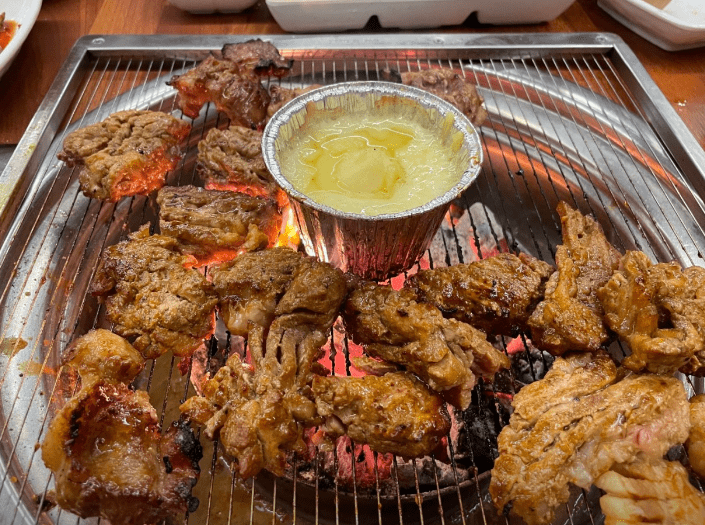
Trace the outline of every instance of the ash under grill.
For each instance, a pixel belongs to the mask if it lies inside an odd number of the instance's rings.
[[[674,134],[673,110],[646,96],[655,91],[644,71],[626,65],[632,56],[622,43],[600,34],[578,40],[545,36],[529,42],[516,37],[495,38],[492,42],[444,36],[442,48],[424,36],[397,35],[371,38],[270,37],[274,44],[296,63],[291,76],[277,81],[288,87],[379,78],[386,67],[402,71],[451,66],[477,85],[490,116],[481,131],[485,159],[479,179],[452,207],[427,253],[410,273],[419,269],[468,262],[505,251],[522,251],[551,262],[561,234],[555,207],[561,199],[596,217],[617,249],[642,249],[654,260],[675,260],[685,266],[703,265],[705,212],[701,198],[703,174],[696,168],[700,153],[689,136]],[[49,116],[41,134],[24,138],[18,150],[36,141],[36,152],[22,164],[14,157],[0,180],[15,190],[3,213],[0,275],[8,276],[0,285],[0,447],[0,504],[5,509],[0,524],[77,524],[76,517],[59,509],[42,510],[53,482],[37,448],[53,415],[72,393],[70,377],[59,368],[59,355],[74,338],[95,327],[108,327],[101,306],[86,293],[102,249],[119,241],[146,222],[157,223],[154,199],[139,196],[112,204],[88,200],[78,190],[77,175],[55,159],[66,132],[100,120],[120,109],[145,108],[174,111],[175,93],[164,82],[238,36],[197,39],[186,48],[176,38],[83,40],[77,44],[75,72],[70,63],[57,80],[61,87],[42,107]],[[255,480],[239,481],[213,445],[206,440],[201,478],[193,494],[201,500],[199,510],[183,519],[185,523],[423,523],[474,524],[515,523],[496,512],[487,495],[488,475],[496,449],[496,434],[508,420],[508,404],[517,388],[544,376],[551,358],[529,346],[521,336],[494,341],[514,357],[512,371],[476,388],[474,405],[464,414],[453,413],[454,429],[448,439],[447,456],[406,461],[373,453],[357,444],[342,441],[336,450],[293,459],[287,476],[278,479],[263,471]],[[178,417],[178,405],[233,351],[247,354],[245,343],[220,328],[192,361],[162,356],[142,373],[135,385],[148,390],[165,426]],[[210,106],[195,120],[184,161],[170,176],[169,184],[197,183],[194,167],[196,144],[211,127],[228,125]],[[598,490],[577,492],[556,523],[599,523]],[[349,353],[354,350],[339,328],[333,328],[327,366],[337,374],[352,373]],[[689,394],[703,392],[702,380],[684,377]],[[390,280],[398,288],[406,275]]]

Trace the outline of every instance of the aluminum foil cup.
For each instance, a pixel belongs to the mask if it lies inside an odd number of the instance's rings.
[[[353,82],[329,85],[306,93],[292,100],[275,113],[264,130],[262,143],[264,159],[275,180],[289,196],[300,236],[307,252],[342,269],[372,280],[383,280],[409,269],[424,253],[439,227],[453,199],[457,197],[477,178],[482,160],[482,150],[479,136],[472,124],[457,108],[436,96],[414,87],[384,82]],[[322,110],[340,113],[371,112],[394,104],[394,111],[404,111],[408,118],[415,118],[431,129],[437,129],[442,141],[450,140],[458,132],[462,132],[463,142],[454,159],[459,159],[465,171],[454,186],[444,194],[421,206],[401,212],[374,216],[343,212],[319,203],[297,190],[282,171],[279,160],[281,152],[293,146],[298,133],[304,133],[307,116],[320,115]]]

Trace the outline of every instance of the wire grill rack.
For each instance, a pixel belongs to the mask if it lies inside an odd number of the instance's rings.
[[[523,251],[551,262],[561,234],[555,207],[561,199],[596,217],[616,248],[644,250],[654,261],[676,260],[684,266],[705,265],[704,153],[622,40],[608,34],[534,35],[399,35],[265,36],[296,63],[290,77],[273,81],[288,87],[377,79],[386,67],[401,71],[450,66],[478,86],[490,117],[481,129],[485,158],[480,178],[454,205],[417,269],[467,262],[503,251]],[[44,505],[53,481],[37,450],[52,416],[71,394],[58,357],[72,340],[95,327],[109,327],[99,304],[86,293],[102,249],[117,242],[146,222],[155,223],[157,209],[152,197],[134,197],[114,204],[91,201],[78,191],[77,174],[55,159],[64,137],[70,130],[98,121],[118,110],[144,107],[175,113],[175,91],[164,83],[173,75],[189,69],[223,44],[248,39],[242,35],[202,37],[168,36],[89,36],[78,41],[0,179],[0,458],[0,524],[55,524],[96,523]],[[235,477],[215,446],[206,442],[201,478],[194,492],[202,504],[184,523],[434,523],[463,524],[516,523],[496,513],[487,495],[488,476],[476,468],[482,458],[472,458],[470,466],[456,463],[455,440],[449,439],[449,463],[430,457],[409,462],[395,457],[390,467],[390,482],[384,484],[374,455],[372,484],[363,488],[352,467],[352,487],[323,476],[324,465],[293,460],[291,476],[277,479],[265,473],[244,482]],[[164,425],[178,418],[178,405],[195,391],[189,379],[197,368],[205,374],[240,343],[221,330],[205,344],[201,357],[181,364],[171,356],[162,356],[138,378],[136,387],[147,389]],[[210,106],[195,120],[184,160],[169,177],[169,184],[198,183],[194,173],[195,146],[210,127],[228,125]],[[595,489],[589,493],[577,491],[555,523],[602,523]],[[348,340],[334,327],[330,344],[330,369],[350,373]],[[529,376],[547,368],[541,355],[528,358]],[[683,377],[689,394],[703,392],[702,379]],[[502,385],[479,385],[478,394],[501,391]],[[499,411],[493,426],[507,424]],[[359,445],[353,446],[354,458],[360,457]],[[346,459],[335,455],[335,468]]]

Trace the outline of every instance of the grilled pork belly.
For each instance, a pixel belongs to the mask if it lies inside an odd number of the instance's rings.
[[[570,483],[588,490],[594,481],[617,464],[632,461],[641,453],[650,458],[661,458],[672,446],[685,442],[690,430],[690,412],[686,393],[682,383],[675,378],[652,375],[621,375],[606,352],[599,351],[594,354],[586,353],[570,354],[563,358],[557,358],[545,378],[524,387],[513,400],[514,413],[498,437],[499,455],[492,470],[490,493],[496,507],[500,510],[511,503],[511,511],[531,525],[552,523],[556,507],[568,501]]]
[[[469,325],[453,319],[445,319],[435,306],[416,302],[414,293],[407,289],[396,291],[388,286],[381,286],[371,282],[362,282],[352,279],[352,288],[343,310],[343,318],[347,332],[356,343],[363,345],[367,354],[402,366],[416,374],[435,391],[440,393],[448,402],[461,409],[468,407],[477,376],[491,377],[501,369],[510,367],[509,359],[486,340],[485,334]]]
[[[82,388],[57,414],[50,424],[42,446],[42,458],[55,477],[55,500],[62,508],[84,518],[95,516],[109,520],[113,525],[141,525],[158,523],[196,510],[199,501],[190,494],[200,472],[198,464],[202,456],[201,447],[190,428],[184,421],[176,422],[162,434],[157,413],[150,403],[147,392],[130,390],[127,385],[145,365],[138,351],[122,338],[106,330],[95,330],[78,339],[67,356],[66,363],[76,368],[81,376]]]
[[[690,417],[692,426],[690,432],[686,445],[690,467],[701,479],[705,479],[705,394],[700,394],[690,398]]]
[[[463,113],[467,116],[474,125],[479,127],[487,119],[487,112],[483,106],[483,99],[478,93],[476,87],[451,69],[445,68],[431,69],[401,73],[401,80],[403,84],[420,88],[436,95],[457,107]]]
[[[583,215],[562,201],[558,206],[558,212],[561,218],[563,244],[557,247],[555,257],[557,270],[549,279],[546,285],[545,298],[536,308],[528,320],[532,342],[540,349],[559,355],[567,351],[596,351],[611,338],[603,321],[603,308],[597,296],[597,290],[607,282],[618,267],[621,255],[607,240],[601,227],[592,217]]]
[[[438,447],[450,429],[450,420],[443,400],[412,374],[405,372],[393,372],[381,376],[345,377],[332,376],[326,377],[314,376],[312,389],[318,412],[326,421],[323,428],[332,436],[347,435],[357,444],[367,443],[372,450],[382,453],[390,453],[408,458],[420,457],[431,454]]]
[[[63,149],[57,157],[71,167],[79,166],[79,188],[88,197],[114,202],[125,196],[146,195],[164,185],[166,173],[175,167],[181,156],[180,143],[190,132],[190,124],[163,112],[151,111],[128,110],[112,114],[104,121],[81,128],[68,134],[63,143]]]
[[[633,461],[614,465],[611,470],[601,475],[595,482],[596,486],[606,493],[600,499],[600,505],[605,517],[604,525],[654,524],[669,525],[700,525],[705,522],[705,496],[689,482],[687,471],[680,463],[659,459],[649,459],[639,455]]]
[[[131,234],[128,239],[105,249],[89,291],[104,301],[108,318],[114,325],[113,330],[120,335],[135,340],[131,343],[147,358],[156,358],[169,350],[178,356],[189,356],[214,330],[217,298],[209,281],[198,270],[184,266],[193,262],[192,258],[179,253],[177,239],[162,235],[150,235],[148,225]]]
[[[178,187],[166,186],[159,191],[157,201],[160,207],[159,213],[161,234],[177,239],[179,252],[197,257],[200,266],[214,260],[221,261],[234,258],[239,252],[260,250],[274,244],[281,227],[281,215],[275,202],[271,200],[228,191],[210,190],[192,186],[182,186]]]
[[[260,77],[268,75],[281,76],[287,74],[291,66],[291,61],[283,58],[272,44],[257,39],[237,44],[227,44],[223,47],[219,56],[211,55],[185,74],[172,77],[168,84],[177,89],[179,93],[177,104],[187,117],[196,118],[205,102],[212,102],[218,110],[226,114],[232,123],[252,128],[259,128],[264,124],[270,99],[270,95],[260,81]]]
[[[285,248],[278,248],[246,254],[211,270],[214,285],[221,298],[221,306],[227,326],[234,333],[247,336],[253,365],[244,364],[236,353],[203,387],[204,397],[191,397],[180,407],[183,413],[205,427],[206,436],[213,438],[218,435],[227,454],[237,460],[240,475],[244,478],[254,476],[263,468],[277,475],[283,474],[288,453],[293,451],[304,452],[303,429],[319,422],[311,392],[314,364],[318,359],[347,290],[342,272],[327,264]]]
[[[314,84],[305,88],[285,88],[275,84],[271,84],[269,91],[271,98],[270,103],[267,109],[267,118],[269,119],[282,107],[287,103],[297,97],[312,90],[322,87],[322,85]]]
[[[624,359],[623,366],[635,371],[645,371],[670,375],[679,370],[686,374],[705,375],[705,339],[705,269],[694,267],[683,270],[676,262],[653,264],[644,252],[630,251],[622,258],[620,268],[597,293],[604,307],[606,324],[630,346],[631,354]]]
[[[224,130],[212,128],[198,145],[197,170],[207,189],[229,190],[255,196],[260,196],[273,199],[283,208],[288,202],[286,195],[278,186],[267,168],[262,155],[261,147],[262,133],[239,126],[232,126]]]
[[[554,270],[550,265],[525,254],[518,256],[506,253],[470,263],[419,271],[405,282],[405,287],[414,291],[417,302],[430,303],[440,309],[443,315],[469,324],[490,334],[514,335],[519,331],[527,331],[526,323],[537,304],[543,299],[546,282]]]

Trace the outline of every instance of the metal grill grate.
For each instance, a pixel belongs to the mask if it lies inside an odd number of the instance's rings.
[[[561,199],[596,217],[619,250],[640,249],[656,260],[676,260],[684,265],[704,265],[705,231],[703,153],[624,44],[604,35],[462,36],[401,35],[366,37],[270,37],[277,47],[296,61],[293,74],[280,82],[286,87],[378,78],[387,66],[402,71],[451,66],[478,86],[490,116],[481,130],[485,160],[480,178],[453,207],[418,268],[467,262],[503,251],[523,251],[553,263],[554,248],[560,241],[560,225],[554,210]],[[46,493],[54,484],[38,449],[51,417],[72,393],[69,379],[59,366],[59,355],[74,338],[95,327],[108,327],[99,304],[86,293],[101,251],[157,217],[154,201],[141,196],[111,204],[88,200],[78,191],[77,174],[55,160],[66,132],[100,120],[119,109],[140,108],[174,111],[174,91],[164,83],[174,74],[191,68],[211,50],[244,37],[137,37],[87,38],[79,41],[0,180],[8,198],[1,212],[0,306],[0,487],[1,523],[84,523],[58,508],[42,513]],[[418,523],[467,524],[514,523],[496,514],[487,494],[488,475],[481,473],[482,458],[458,449],[458,440],[450,436],[447,462],[434,457],[410,462],[395,457],[385,481],[378,454],[371,455],[372,482],[365,484],[353,466],[351,487],[337,475],[325,476],[323,460],[293,460],[290,477],[274,478],[266,473],[244,482],[235,477],[215,446],[206,441],[201,478],[194,492],[202,504],[184,523]],[[193,360],[180,363],[172,356],[162,356],[137,379],[137,386],[147,390],[165,425],[178,417],[178,405],[194,392],[190,374],[207,374],[243,343],[220,329]],[[491,427],[508,423],[501,407],[501,393],[513,394],[514,381],[532,381],[548,367],[542,356],[527,353],[526,359],[513,367],[512,377],[476,387],[478,402],[468,417],[495,408]],[[194,171],[195,146],[209,128],[227,123],[210,107],[194,123],[187,153],[168,183],[197,183]],[[578,490],[556,523],[601,523],[596,490],[588,494]],[[329,361],[333,373],[350,373],[351,344],[337,326],[331,333]],[[334,471],[348,460],[354,466],[364,452],[351,443],[352,459],[343,447],[332,457]],[[690,394],[703,391],[702,379],[684,378]],[[499,344],[524,344],[522,337]],[[399,287],[405,276],[391,280]]]

